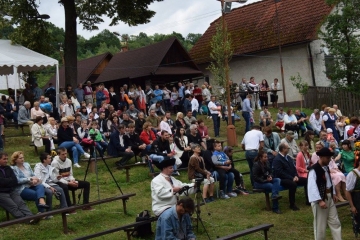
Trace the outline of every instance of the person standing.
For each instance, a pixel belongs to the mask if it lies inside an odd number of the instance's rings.
[[[190,215],[194,212],[195,208],[195,204],[193,199],[187,197],[181,199],[174,205],[170,208],[166,209],[160,216],[158,219],[156,227],[156,235],[155,240],[174,239],[182,239],[195,240],[196,238],[192,230],[191,218]]]
[[[308,195],[311,205],[314,217],[314,234],[315,240],[322,240],[326,239],[326,223],[330,228],[333,240],[341,240],[341,224],[339,220],[337,210],[334,202],[338,201],[334,193],[336,192],[332,183],[328,165],[330,161],[333,154],[328,148],[323,148],[316,153],[320,158],[318,162],[311,167],[308,176]]]
[[[210,111],[211,117],[213,121],[214,129],[214,135],[215,137],[219,137],[220,125],[220,117],[219,115],[221,110],[221,106],[217,106],[215,102],[216,98],[215,96],[211,96],[211,100],[208,104],[208,107]]]
[[[360,164],[359,166],[360,161],[356,161],[355,163],[355,167],[346,177],[346,192],[345,192],[347,200],[349,201],[350,209],[355,220],[359,223],[360,219],[360,168]],[[355,233],[359,233],[359,226]]]
[[[87,86],[85,86],[84,91],[84,98],[86,102],[86,104],[93,103],[93,90],[91,84],[91,82],[89,81],[87,81]]]
[[[74,93],[76,97],[76,98],[79,102],[80,103],[84,101],[84,92],[83,88],[82,83],[79,83],[76,89],[74,89]]]
[[[243,139],[241,143],[242,147],[242,149],[246,151],[245,156],[249,166],[250,172],[250,177],[252,186],[254,186],[253,172],[252,172],[254,160],[257,156],[260,149],[261,150],[264,146],[264,137],[261,131],[260,130],[260,126],[253,126],[253,129],[245,134]]]
[[[193,97],[195,96],[191,95],[190,96],[191,108],[192,112],[192,116],[194,116],[196,118],[199,108],[199,103],[197,99]]]
[[[278,98],[277,91],[280,90],[280,83],[279,83],[277,78],[275,78],[273,83],[271,83],[270,90],[271,88],[270,99],[272,103],[273,108],[277,108],[278,106],[277,101],[278,103]]]
[[[253,113],[253,109],[251,107],[251,101],[252,95],[250,94],[249,93],[243,101],[242,108],[242,115],[245,121],[246,125],[245,130],[245,135],[249,130],[250,132],[250,122],[251,114]]]

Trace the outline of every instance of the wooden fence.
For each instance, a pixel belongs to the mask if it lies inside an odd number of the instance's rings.
[[[343,90],[339,90],[331,87],[309,87],[308,93],[304,97],[305,108],[316,109],[314,108],[320,109],[323,104],[326,104],[327,106],[331,106],[334,104],[338,105],[339,109],[341,110],[342,114],[350,117],[353,116],[360,116],[360,95],[352,93],[348,91]]]

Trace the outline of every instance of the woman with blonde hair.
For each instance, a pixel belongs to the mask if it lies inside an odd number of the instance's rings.
[[[181,127],[185,129],[185,131],[188,127],[188,126],[185,121],[184,118],[184,116],[182,112],[178,112],[176,116],[176,119],[175,124],[176,128],[180,128]]]
[[[40,104],[37,100],[36,103],[35,101],[32,109],[31,107],[30,113],[31,119],[36,119],[37,116],[43,117],[47,115],[40,109]]]
[[[36,177],[30,166],[30,164],[24,161],[24,155],[22,151],[17,151],[12,154],[11,159],[11,166],[16,176],[18,183],[14,191],[18,192],[22,199],[29,201],[33,201],[35,202],[39,212],[43,212],[47,209],[51,208],[51,206],[47,205],[45,201],[45,191],[44,187],[41,183],[40,179]],[[48,196],[51,197],[53,196]]]
[[[308,168],[312,165],[311,162],[311,158],[310,154],[308,150],[309,149],[309,145],[307,141],[304,140],[299,143],[299,147],[301,151],[297,154],[296,161],[296,169],[299,176],[300,177],[307,178],[308,172],[309,172]]]
[[[322,117],[322,125],[324,130],[328,129],[329,128],[332,130],[333,136],[337,142],[338,144],[339,142],[339,137],[338,132],[336,128],[336,124],[338,120],[338,119],[335,113],[337,111],[333,108],[329,108],[328,112],[325,112]]]
[[[32,138],[32,140],[34,144],[36,147],[40,147],[45,146],[45,152],[50,153],[51,149],[51,142],[47,133],[42,123],[43,123],[43,118],[39,116],[37,116],[34,123],[31,128]]]

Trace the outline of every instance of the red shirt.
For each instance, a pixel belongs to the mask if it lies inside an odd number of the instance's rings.
[[[199,88],[195,88],[193,91],[194,98],[195,97],[198,101],[200,105],[201,105],[201,104],[203,100],[202,94],[202,90]]]

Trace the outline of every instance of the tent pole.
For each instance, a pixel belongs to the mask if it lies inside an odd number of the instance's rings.
[[[19,82],[19,77],[18,73],[17,68],[16,66],[13,66],[13,73],[16,77],[16,82]],[[17,90],[16,83],[14,89],[15,87],[15,98],[17,101],[16,96]]]
[[[56,106],[58,109],[59,105],[59,66],[60,65],[56,64]]]

